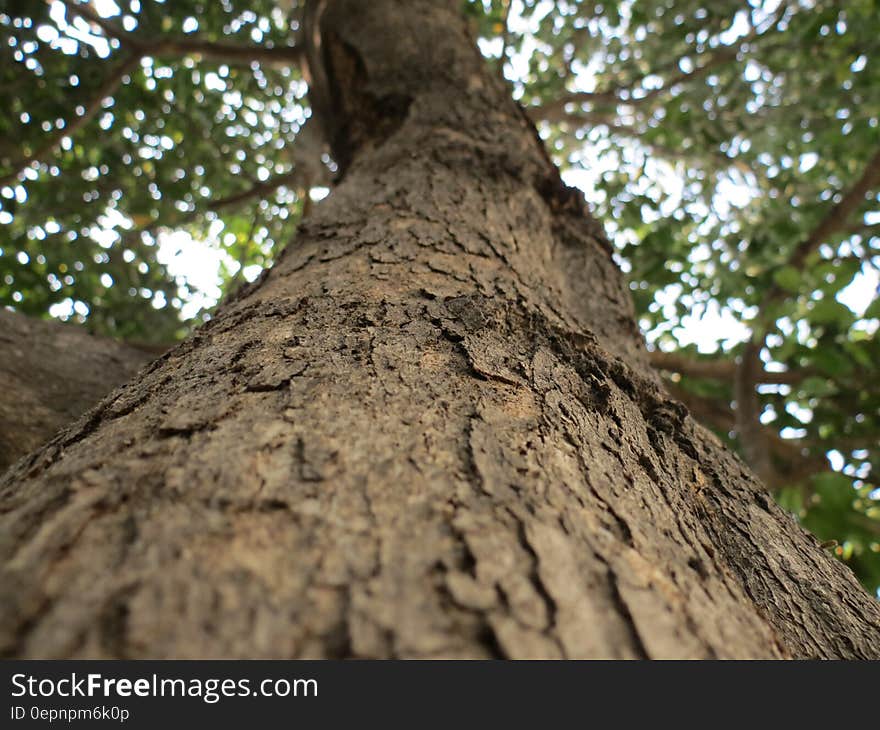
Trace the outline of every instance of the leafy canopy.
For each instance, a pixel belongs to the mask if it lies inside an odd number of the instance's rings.
[[[464,3],[489,63],[506,76],[571,182],[580,186],[611,231],[657,365],[691,411],[753,462],[783,505],[849,563],[871,590],[880,586],[880,388],[878,268],[880,264],[880,3],[874,0],[588,2],[573,0],[476,0]],[[75,320],[95,331],[127,339],[168,343],[205,317],[220,294],[255,276],[291,238],[313,194],[328,184],[334,167],[307,123],[309,111],[297,44],[301,6],[292,0],[0,0],[0,303],[29,314]]]

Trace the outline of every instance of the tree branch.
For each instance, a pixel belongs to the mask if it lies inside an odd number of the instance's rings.
[[[215,211],[234,206],[254,198],[263,198],[270,193],[285,185],[298,182],[300,177],[299,171],[295,169],[285,173],[280,174],[261,183],[258,183],[243,191],[211,202],[206,206],[208,210]]]
[[[61,0],[67,9],[85,20],[98,26],[106,36],[117,39],[129,52],[125,59],[115,67],[93,97],[83,105],[85,109],[83,115],[74,118],[63,128],[51,134],[44,144],[34,151],[25,155],[11,166],[12,171],[0,178],[0,187],[14,183],[22,171],[32,163],[41,161],[48,155],[55,151],[64,138],[72,135],[93,119],[100,109],[102,101],[116,92],[126,74],[137,68],[141,58],[146,56],[159,57],[169,55],[179,56],[196,55],[229,63],[272,62],[292,63],[301,60],[299,47],[281,47],[248,46],[191,38],[162,38],[150,41],[138,39],[101,16],[87,4],[78,3],[73,0]]]
[[[823,243],[834,234],[842,230],[846,230],[851,217],[864,202],[868,193],[880,184],[880,149],[878,149],[865,167],[861,176],[837,204],[832,207],[818,225],[794,250],[786,264],[802,271],[808,257]],[[766,293],[759,307],[759,312],[756,319],[760,321],[766,315],[766,311],[771,304],[786,296],[786,291],[775,284]]]
[[[736,422],[747,460],[752,467],[767,484],[772,483],[775,477],[771,464],[766,454],[766,443],[760,436],[760,403],[756,389],[758,373],[763,371],[760,362],[759,354],[765,343],[767,334],[766,317],[771,305],[786,295],[785,290],[774,284],[762,298],[756,317],[751,340],[747,343],[734,378],[736,393]],[[787,264],[801,271],[809,256],[832,235],[847,228],[849,218],[862,205],[868,192],[880,183],[880,149],[867,164],[861,176],[837,204],[832,207],[818,225],[794,250]]]
[[[55,151],[63,139],[72,135],[92,120],[100,110],[103,100],[113,95],[121,84],[124,77],[138,67],[141,57],[134,55],[127,57],[114,68],[94,95],[84,105],[84,113],[68,122],[65,127],[52,133],[41,146],[32,152],[25,155],[12,166],[12,172],[0,178],[0,186],[13,184],[24,169],[35,162],[40,162],[48,155]]]
[[[289,183],[299,182],[302,175],[296,169],[276,176],[264,182],[256,184],[238,193],[208,202],[201,210],[199,208],[183,213],[171,220],[163,218],[161,226],[158,220],[154,220],[140,227],[125,231],[122,238],[128,242],[144,233],[152,233],[161,227],[171,228],[183,225],[195,219],[203,210],[215,212],[227,208],[234,207],[253,199],[262,199],[275,190]]]
[[[207,40],[196,37],[161,37],[153,39],[143,39],[126,31],[97,13],[87,4],[78,3],[73,0],[61,0],[65,7],[83,19],[98,26],[106,36],[118,40],[122,45],[143,56],[159,57],[168,56],[181,57],[198,55],[204,58],[233,64],[240,63],[248,64],[252,62],[289,64],[301,62],[301,52],[298,46],[273,46],[245,45]]]
[[[712,379],[732,382],[735,376],[737,366],[734,361],[725,359],[694,359],[675,353],[670,353],[656,350],[649,353],[650,362],[656,369],[679,373],[689,377]],[[762,368],[756,375],[756,383],[771,384],[797,384],[803,381],[810,373],[805,371],[768,372]]]
[[[566,112],[565,107],[571,104],[627,103],[634,106],[647,103],[659,95],[667,92],[675,86],[705,75],[713,69],[736,58],[739,51],[739,45],[735,48],[725,46],[712,56],[706,63],[687,72],[682,72],[658,88],[648,91],[644,96],[636,98],[632,97],[633,89],[650,76],[657,75],[656,70],[634,79],[628,86],[617,86],[598,92],[571,92],[553,101],[529,109],[530,115],[533,119],[550,122],[560,122],[577,118],[577,113]],[[622,98],[625,93],[630,94],[629,98]]]
[[[872,239],[876,237],[880,237],[880,223],[866,224],[868,223],[860,222],[847,228],[846,233],[847,236],[853,236],[857,235],[866,240]]]
[[[703,76],[715,68],[736,59],[739,52],[745,45],[764,35],[780,21],[787,7],[783,4],[767,21],[762,27],[754,26],[750,33],[731,46],[722,46],[712,53],[707,61],[688,72],[682,72],[656,89],[648,91],[643,97],[632,98],[632,91],[648,77],[655,76],[680,67],[680,57],[660,69],[654,69],[633,79],[626,85],[617,85],[599,92],[572,92],[546,104],[534,107],[530,111],[531,118],[551,122],[559,122],[572,119],[572,115],[564,110],[568,104],[577,104],[624,103],[632,105],[641,105],[681,84]],[[622,98],[624,94],[628,94],[630,98]]]
[[[776,475],[770,456],[767,441],[763,435],[764,428],[760,420],[761,410],[760,399],[756,388],[758,375],[763,369],[760,358],[760,352],[763,342],[748,341],[745,347],[734,376],[735,408],[735,425],[738,438],[746,461],[765,484],[774,484]]]
[[[756,436],[765,442],[768,453],[772,458],[773,469],[768,479],[764,477],[766,486],[775,490],[801,482],[813,475],[829,470],[827,459],[823,456],[809,455],[806,450],[807,445],[803,441],[782,438],[776,430],[760,423]],[[667,381],[666,388],[674,398],[684,404],[695,418],[705,425],[727,433],[736,430],[736,415],[729,406],[712,399],[705,398]]]
[[[146,55],[157,57],[168,56],[179,57],[197,55],[205,59],[220,61],[232,64],[249,64],[253,62],[284,65],[299,63],[302,59],[301,49],[296,46],[250,46],[191,38],[165,38],[143,46]]]
[[[127,344],[88,334],[84,328],[71,324],[36,319],[0,308],[0,349],[3,353],[0,363],[0,474],[16,460],[46,441],[57,431],[92,406],[116,386],[125,382],[154,357]]]

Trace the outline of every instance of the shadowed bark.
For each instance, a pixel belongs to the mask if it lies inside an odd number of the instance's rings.
[[[316,108],[345,174],[332,195],[316,208],[269,274],[224,305],[213,320],[9,474],[0,486],[0,648],[6,655],[36,657],[880,657],[880,610],[852,576],[775,504],[747,469],[663,391],[648,361],[624,284],[600,227],[588,217],[581,196],[563,185],[529,122],[479,57],[453,2],[318,2],[307,32]]]
[[[61,428],[69,424],[114,388],[130,379],[152,356],[140,350],[112,340],[93,336],[75,326],[32,319],[0,308],[0,474],[16,460],[50,439]]]

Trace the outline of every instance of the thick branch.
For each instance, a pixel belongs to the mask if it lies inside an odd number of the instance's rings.
[[[280,187],[297,182],[300,176],[295,168],[294,170],[276,176],[240,192],[211,202],[206,206],[210,210],[215,211],[242,203],[255,198],[263,198]]]
[[[196,55],[206,59],[220,61],[230,64],[249,64],[253,62],[288,65],[301,61],[300,48],[293,46],[250,46],[191,38],[166,38],[141,46],[145,55],[156,57],[171,56],[179,57]]]
[[[768,485],[773,483],[775,475],[766,441],[763,435],[763,427],[760,421],[761,405],[756,387],[758,375],[763,369],[760,358],[761,344],[751,341],[746,344],[734,378],[734,388],[736,404],[735,415],[736,430],[745,459],[760,478]]]
[[[847,230],[847,236],[853,236],[858,235],[864,240],[870,240],[877,237],[880,237],[880,223],[873,223],[871,224],[860,222],[851,226]]]
[[[806,454],[805,441],[782,438],[776,430],[757,422],[760,430],[756,430],[756,438],[760,438],[766,443],[766,447],[773,460],[773,468],[765,479],[766,486],[772,489],[779,489],[783,487],[801,483],[812,475],[829,470],[829,466],[824,456],[811,456]],[[666,388],[674,398],[684,404],[695,418],[705,425],[726,433],[737,430],[736,417],[733,409],[720,401],[699,396],[692,392],[667,381]]]
[[[670,353],[659,351],[651,351],[650,357],[651,364],[657,369],[672,372],[677,372],[688,377],[703,378],[732,382],[737,368],[735,361],[724,359],[707,359],[699,360],[686,357],[676,353]],[[796,384],[801,382],[811,373],[803,371],[769,372],[762,368],[756,375],[756,383],[771,384]]]
[[[16,313],[0,309],[0,407],[0,472],[4,471],[12,462],[40,445],[115,387],[129,379],[154,356],[141,349],[89,334],[81,327],[32,319]]]

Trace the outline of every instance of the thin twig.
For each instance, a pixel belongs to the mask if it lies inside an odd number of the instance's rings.
[[[298,182],[300,175],[295,169],[286,173],[280,174],[264,182],[256,184],[238,193],[208,202],[202,209],[196,209],[182,213],[171,220],[163,219],[162,227],[171,227],[180,226],[190,222],[204,211],[216,212],[227,208],[231,208],[256,198],[263,199],[270,193],[287,184]],[[143,226],[125,232],[124,237],[127,241],[144,233],[152,233],[160,227],[159,220],[154,220]]]
[[[865,201],[867,194],[880,184],[880,149],[878,149],[866,165],[861,176],[836,205],[832,207],[808,236],[796,246],[786,265],[799,270],[803,269],[809,256],[833,235],[848,228],[850,218]],[[765,317],[769,306],[785,296],[787,292],[776,284],[767,291],[760,305],[757,320],[761,321]]]
[[[34,151],[23,156],[11,166],[12,171],[0,178],[0,187],[14,183],[24,169],[33,163],[40,161],[57,149],[63,139],[72,135],[93,119],[100,109],[104,99],[113,95],[118,89],[125,75],[137,68],[141,58],[148,56],[157,57],[171,55],[178,56],[199,55],[204,58],[224,61],[229,63],[280,62],[287,64],[301,60],[299,47],[288,46],[280,47],[248,46],[212,41],[195,38],[162,38],[146,41],[136,37],[100,15],[86,3],[78,3],[73,0],[60,0],[68,10],[87,21],[98,26],[107,37],[117,39],[127,52],[126,58],[113,69],[91,100],[82,105],[85,110],[83,114],[69,121],[65,127],[51,134],[45,142]]]
[[[11,167],[14,171],[0,178],[0,187],[14,183],[22,171],[35,162],[41,161],[48,155],[55,151],[65,137],[70,137],[93,119],[102,107],[103,100],[114,95],[121,84],[125,76],[137,68],[141,58],[135,54],[127,57],[114,68],[90,100],[83,104],[84,114],[75,117],[61,129],[57,130],[49,136],[39,148],[25,155]]]
[[[701,77],[719,66],[735,60],[741,49],[749,43],[766,34],[781,18],[785,9],[783,5],[762,27],[754,27],[750,33],[731,46],[723,46],[712,53],[707,61],[687,72],[682,72],[666,82],[660,87],[650,90],[643,97],[633,98],[632,93],[645,79],[679,67],[681,59],[676,59],[661,69],[654,68],[633,79],[625,85],[617,85],[601,91],[593,92],[571,92],[557,99],[529,110],[532,117],[537,117],[544,121],[555,122],[573,118],[564,108],[570,104],[596,104],[625,103],[631,105],[643,105],[660,95],[668,92],[676,86]],[[629,98],[622,98],[626,94]]]
[[[61,0],[68,9],[85,20],[98,26],[106,36],[117,40],[132,51],[144,56],[158,57],[169,56],[182,57],[196,55],[209,59],[232,63],[249,63],[254,62],[290,64],[301,61],[301,50],[296,46],[277,46],[245,45],[207,40],[196,37],[161,37],[153,39],[145,39],[127,31],[97,13],[87,4],[78,3],[73,0]]]

